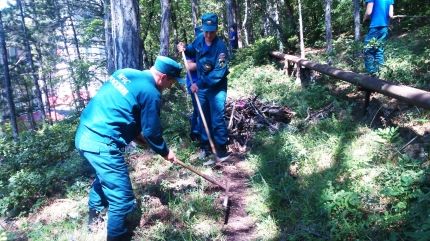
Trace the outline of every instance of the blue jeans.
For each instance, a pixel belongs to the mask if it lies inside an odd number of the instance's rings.
[[[225,105],[227,90],[223,88],[219,89],[201,89],[197,92],[199,99],[201,105],[208,125],[209,131],[217,147],[225,148],[228,140],[228,135],[227,126],[224,117],[225,109]],[[202,122],[201,141],[202,145],[208,145],[208,137],[205,130],[203,130],[204,127]]]
[[[388,27],[371,27],[369,31],[364,40],[364,56],[365,68],[367,72],[371,74],[375,74],[380,71],[380,65],[384,65],[384,47],[386,40],[388,36]]]
[[[98,152],[79,150],[81,155],[88,160],[91,165],[95,170],[97,176],[92,185],[89,195],[89,209],[99,211],[108,206],[108,219],[107,228],[108,236],[112,237],[116,237],[126,233],[127,229],[125,223],[127,215],[136,208],[136,201],[134,196],[127,166],[122,153],[115,145],[106,144],[97,142],[93,142],[100,147]]]

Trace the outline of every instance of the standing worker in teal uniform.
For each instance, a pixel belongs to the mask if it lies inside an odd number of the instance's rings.
[[[377,75],[380,70],[380,66],[384,64],[384,45],[388,36],[388,28],[390,23],[390,19],[394,18],[394,0],[365,0],[366,6],[363,22],[370,19],[369,31],[364,40],[364,58],[366,71],[371,75]]]
[[[184,51],[187,56],[195,56],[198,80],[191,87],[192,92],[197,94],[212,136],[216,146],[218,156],[220,160],[224,160],[228,158],[229,154],[227,153],[228,135],[227,127],[224,118],[227,90],[228,60],[229,62],[228,51],[226,45],[217,35],[218,25],[218,18],[216,14],[212,13],[207,13],[202,16],[202,25],[203,35],[199,35],[192,43],[186,46],[181,41],[177,46],[179,53]],[[201,150],[206,155],[210,154],[208,137],[205,131],[201,131]]]
[[[167,57],[159,56],[150,70],[141,71],[133,69],[122,69],[115,72],[101,88],[81,114],[80,123],[75,138],[75,145],[80,154],[87,159],[96,172],[96,177],[92,185],[89,195],[89,225],[96,220],[103,209],[108,207],[107,240],[129,240],[131,235],[125,224],[126,217],[137,207],[123,153],[125,146],[133,140],[141,144],[145,142],[158,154],[166,160],[173,162],[177,160],[174,152],[168,148],[162,136],[162,130],[160,124],[160,108],[161,94],[164,89],[171,88],[179,77],[182,68],[180,64]]]

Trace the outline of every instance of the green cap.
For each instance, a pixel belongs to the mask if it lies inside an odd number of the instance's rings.
[[[182,66],[181,64],[170,58],[165,56],[157,56],[156,60],[155,61],[154,68],[160,72],[172,77],[176,78],[177,81],[181,83],[183,80],[180,75],[181,74]]]
[[[218,18],[216,14],[214,13],[207,13],[202,16],[202,30],[205,32],[210,32],[217,31],[218,27]]]

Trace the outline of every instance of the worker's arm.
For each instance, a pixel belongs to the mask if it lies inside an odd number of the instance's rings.
[[[366,8],[363,19],[363,22],[369,19],[370,19],[371,13],[372,15],[374,3],[373,2],[369,2],[366,4]]]
[[[195,71],[196,69],[196,64],[195,62],[191,60],[187,60],[187,67],[188,71]]]

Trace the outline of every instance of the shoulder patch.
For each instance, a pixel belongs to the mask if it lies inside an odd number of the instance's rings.
[[[220,67],[224,68],[223,67],[225,66],[225,62],[226,54],[224,53],[220,53],[218,57],[218,59]]]

